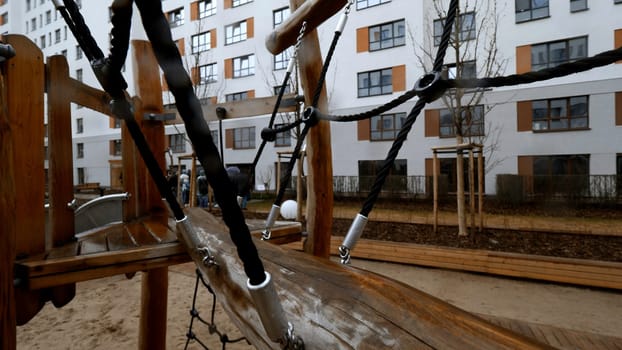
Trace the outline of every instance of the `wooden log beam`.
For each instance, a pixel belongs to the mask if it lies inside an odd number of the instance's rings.
[[[6,62],[0,66],[0,348],[9,350],[16,348],[16,322],[15,299],[13,284],[13,268],[15,253],[15,244],[17,233],[17,226],[13,216],[16,209],[16,196],[13,147],[13,135],[8,116],[8,87],[5,80]]]
[[[166,337],[168,278],[168,266],[144,271],[141,290],[141,312],[139,330],[139,349],[165,349]],[[149,42],[142,40],[131,40],[133,56],[134,78],[137,93],[141,99],[140,108],[135,108],[142,115],[146,113],[162,113],[162,93],[158,63]],[[166,209],[162,200],[163,195],[159,191],[152,177],[147,174],[145,163],[141,161],[138,174],[140,178],[140,186],[144,188],[144,195],[139,208],[140,213],[155,215],[160,219],[163,224],[167,223]],[[143,119],[140,123],[142,130],[161,171],[165,171],[166,166],[164,140],[164,125],[162,121],[149,121]]]
[[[308,172],[307,211],[307,230],[309,234],[305,246],[305,252],[318,256],[328,258],[330,254],[330,235],[332,231],[332,224],[333,202],[331,133],[329,121],[320,121],[308,132],[306,152],[309,168]],[[303,39],[299,48],[298,60],[300,73],[300,78],[305,97],[306,103],[310,105],[314,98],[313,94],[320,79],[322,68],[322,58],[320,50],[319,41],[316,30],[311,30]],[[317,106],[321,110],[326,110],[328,105],[325,84],[323,84]],[[305,0],[290,0],[290,8],[297,9],[304,5]]]
[[[387,348],[404,349],[544,349],[548,347],[495,325],[420,291],[390,279],[365,271],[256,240],[257,247],[267,271],[271,273],[288,321],[294,325],[296,334],[302,338],[307,349],[335,349],[340,348],[373,349]],[[277,348],[277,344],[270,341],[265,333],[246,287],[247,279],[225,225],[206,211],[192,207],[187,211],[190,222],[196,229],[196,236],[190,240],[206,245],[215,257],[218,267],[208,268],[202,262],[202,257],[192,242],[184,241],[196,264],[208,279],[225,311],[253,345],[259,349]]]
[[[296,40],[303,22],[307,21],[305,35],[314,30],[321,24],[336,13],[345,6],[349,2],[346,0],[307,0],[304,4],[295,8],[291,8],[296,10],[279,26],[266,38],[266,48],[274,55],[278,54],[296,43]]]
[[[277,96],[271,96],[267,97],[253,98],[248,100],[236,101],[207,105],[202,106],[205,119],[208,121],[217,121],[218,119],[216,112],[216,108],[223,108],[226,112],[225,119],[233,119],[264,115],[270,115],[273,111],[275,103],[276,105]],[[298,102],[295,94],[284,95],[280,105],[279,112],[295,112],[298,108]],[[175,119],[165,121],[166,125],[179,124],[183,124],[181,117],[177,114]]]
[[[69,69],[66,58],[60,54],[48,58],[46,65],[47,71],[46,83],[48,94],[48,157],[49,161],[48,176],[49,201],[50,205],[49,216],[49,223],[51,238],[51,246],[57,247],[71,241],[75,234],[74,210],[67,206],[73,199],[73,154],[70,96],[67,92],[70,84]],[[59,308],[72,300],[75,295],[76,287],[74,283],[51,289],[51,298],[54,305]]]

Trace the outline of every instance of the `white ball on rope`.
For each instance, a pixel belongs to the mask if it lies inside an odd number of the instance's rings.
[[[295,219],[297,214],[297,202],[293,200],[286,200],[281,204],[281,208],[280,213],[283,218],[288,219]]]

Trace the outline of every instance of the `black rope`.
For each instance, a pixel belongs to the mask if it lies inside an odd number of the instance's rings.
[[[425,107],[426,99],[419,99],[412,110],[407,117],[390,149],[380,170],[376,177],[369,194],[360,212],[361,215],[368,217],[375,204],[383,186],[388,176],[398,154],[421,110]],[[458,0],[452,0],[449,6],[448,14],[444,24],[443,33],[437,54],[434,64],[434,70],[439,72],[442,67],[444,58],[449,41],[458,6]]]
[[[206,172],[207,179],[214,189],[215,196],[223,214],[223,219],[229,228],[231,238],[237,249],[238,255],[244,266],[245,271],[252,285],[260,285],[265,279],[265,271],[236,198],[237,192],[227,175],[202,112],[200,104],[192,88],[192,83],[183,66],[179,52],[172,38],[169,26],[159,1],[136,0],[145,30],[150,40],[159,64],[163,70],[171,92],[175,97],[176,103],[196,152],[198,158]],[[149,171],[161,193],[166,199],[176,218],[181,221],[185,216],[145,140],[132,114],[128,112],[126,124]],[[95,59],[103,59],[103,54],[92,37],[73,0],[64,0],[65,8],[58,8],[62,13],[66,9],[71,16],[62,16],[69,19],[68,25],[84,51],[92,53]],[[118,96],[122,89],[118,78],[101,84],[111,96]],[[108,73],[120,75],[120,72],[111,69]],[[130,110],[121,104],[121,110]],[[121,48],[119,54],[123,53]]]
[[[283,82],[280,87],[271,117],[269,121],[268,128],[272,128],[281,103],[282,98],[284,94],[290,78],[292,72],[287,71],[284,77]],[[267,139],[263,139],[256,154],[252,164],[250,174],[248,178],[250,184],[254,178],[254,176],[258,162],[268,141]]]
[[[223,350],[226,349],[226,344],[235,343],[245,340],[249,341],[245,337],[241,337],[233,339],[230,339],[226,333],[222,333],[218,328],[215,322],[216,304],[216,295],[213,289],[205,280],[200,270],[196,269],[196,279],[192,302],[192,306],[190,312],[191,317],[187,333],[186,334],[187,341],[186,341],[184,349],[187,349],[191,341],[195,341],[205,349],[209,349],[197,336],[193,329],[195,320],[207,326],[210,335],[215,333],[219,338]],[[196,307],[196,304],[198,293],[199,282],[201,282],[211,295],[212,299],[210,320],[207,321],[201,317],[199,312]]]
[[[285,195],[287,185],[291,179],[294,167],[297,159],[300,158],[300,151],[310,128],[318,123],[316,118],[311,119],[303,120],[300,121],[305,121],[305,126],[298,138],[297,143],[293,152],[293,156],[289,160],[287,169],[281,179],[280,183],[282,184],[274,201],[274,205],[280,206]],[[323,65],[318,82],[316,86],[312,100],[312,106],[317,108],[325,80],[329,65],[336,49],[336,46],[341,35],[341,32],[335,31],[331,44]],[[293,124],[287,127],[290,129],[293,128]]]
[[[477,79],[451,79],[446,82],[448,88],[481,88],[511,86],[525,84],[552,79],[586,71],[596,68],[611,64],[622,59],[622,47],[616,49],[602,52],[594,56],[563,64],[553,67],[521,74],[514,74],[502,77],[493,77]]]

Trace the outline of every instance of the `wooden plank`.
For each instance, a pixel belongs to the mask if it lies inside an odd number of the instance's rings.
[[[81,243],[79,254],[83,256],[84,255],[106,252],[108,251],[108,246],[107,241],[105,235],[90,235],[84,239],[80,240],[80,245]]]
[[[541,349],[547,346],[494,325],[427,294],[394,280],[325,259],[285,249],[260,241],[256,241],[257,248],[266,268],[272,275],[272,279],[281,299],[287,301],[282,304],[287,320],[294,325],[296,334],[303,339],[307,348],[353,348],[370,349],[387,348],[410,349],[422,348],[451,349]],[[267,339],[246,289],[246,275],[228,236],[227,229],[219,220],[203,210],[191,208],[187,211],[190,222],[198,227],[197,236],[183,237],[195,262],[207,277],[230,318],[256,348],[272,348],[277,345]],[[215,256],[220,268],[208,268],[199,262],[202,258],[193,247],[194,241],[207,245]]]
[[[8,116],[8,87],[5,80],[6,67],[7,63],[0,64],[0,243],[0,349],[16,349],[16,322],[15,299],[13,284],[13,268],[15,253],[15,243],[18,230],[12,214],[16,211],[16,198],[13,147],[13,132]]]
[[[15,226],[20,231],[16,232],[14,241],[15,253],[11,258],[35,255],[45,251],[44,168],[44,83],[45,71],[43,61],[43,54],[39,48],[23,35],[7,35],[3,37],[7,43],[13,46],[17,55],[5,63],[6,72],[5,83],[7,87],[7,114],[12,134],[13,168],[13,183],[16,189],[28,189],[28,191],[21,191],[14,201],[15,205],[10,214]],[[41,309],[45,301],[44,296],[37,291],[29,291],[18,288],[15,293],[17,325],[25,324]]]
[[[306,152],[309,167],[307,181],[309,189],[307,193],[307,228],[308,236],[305,246],[305,252],[326,258],[330,257],[330,233],[332,229],[333,208],[332,159],[330,123],[326,121],[320,121],[308,132]],[[316,87],[321,75],[322,67],[322,59],[317,32],[316,30],[308,30],[299,47],[298,59],[301,83],[307,105],[311,105]],[[320,97],[316,107],[325,111],[328,107],[325,83],[321,88]],[[303,6],[305,0],[290,0],[290,8],[295,10]],[[329,2],[323,2],[330,7]],[[339,3],[338,0],[331,3]]]
[[[102,267],[127,264],[135,261],[162,258],[185,253],[184,247],[179,242],[134,248],[121,251],[93,253],[93,254],[42,260],[29,260],[17,261],[17,270],[21,277],[30,279],[42,276],[56,275],[70,272]]]
[[[122,227],[117,228],[119,229],[113,231],[106,234],[106,238],[108,243],[108,247],[110,252],[116,251],[134,248],[138,246],[129,233],[129,232]]]
[[[48,183],[50,208],[49,213],[49,224],[51,236],[51,245],[55,247],[60,246],[72,240],[75,234],[75,228],[74,211],[66,205],[73,200],[73,171],[71,110],[69,94],[69,69],[66,58],[60,54],[48,58],[46,65],[47,69],[46,84],[48,108]],[[54,287],[50,292],[52,302],[57,307],[64,306],[72,300],[76,292],[76,284]]]
[[[188,262],[191,260],[185,252],[183,253],[150,259],[134,260],[130,260],[120,263],[113,263],[109,265],[99,266],[86,269],[69,272],[64,272],[57,275],[53,274],[34,277],[28,280],[28,287],[33,290],[51,287],[61,284],[73,283],[102,278],[122,274],[130,274],[139,271],[146,271]]]
[[[271,53],[275,55],[283,51],[296,43],[296,39],[299,33],[303,21],[307,21],[305,34],[315,30],[321,24],[335,14],[347,4],[348,0],[307,0],[303,5],[296,8],[292,6],[292,9],[296,9],[290,16],[267,37],[266,42],[266,47]]]
[[[162,225],[162,223],[150,220],[146,220],[141,222],[147,232],[159,243],[168,243],[177,241],[176,233],[171,230],[167,225]]]
[[[218,119],[216,112],[217,107],[226,109],[226,119],[233,119],[264,115],[270,115],[273,111],[277,98],[276,96],[268,96],[239,101],[234,101],[216,104],[203,105],[202,108],[206,121],[217,121]],[[295,94],[285,94],[282,99],[280,107],[278,111],[281,113],[290,112],[294,112],[298,109],[298,105]],[[175,119],[165,121],[165,124],[170,125],[184,123],[178,113]]]
[[[74,103],[89,108],[106,115],[110,115],[110,96],[102,90],[92,87],[70,77],[68,83],[70,90],[66,91],[65,92]]]

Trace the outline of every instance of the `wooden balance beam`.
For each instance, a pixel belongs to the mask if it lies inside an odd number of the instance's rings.
[[[307,349],[381,349],[385,348],[406,349],[541,349],[549,347],[495,325],[427,294],[396,281],[376,274],[256,240],[257,248],[267,271],[271,274],[287,319],[294,325],[296,334],[302,338]],[[194,261],[208,279],[228,315],[252,344],[259,349],[276,348],[278,344],[271,342],[267,337],[246,287],[246,277],[235,247],[231,241],[226,226],[217,218],[205,211],[197,208],[189,208],[188,215],[190,221],[197,230],[200,241],[205,242],[215,257],[218,267],[206,267],[201,263],[203,256],[190,249]]]

